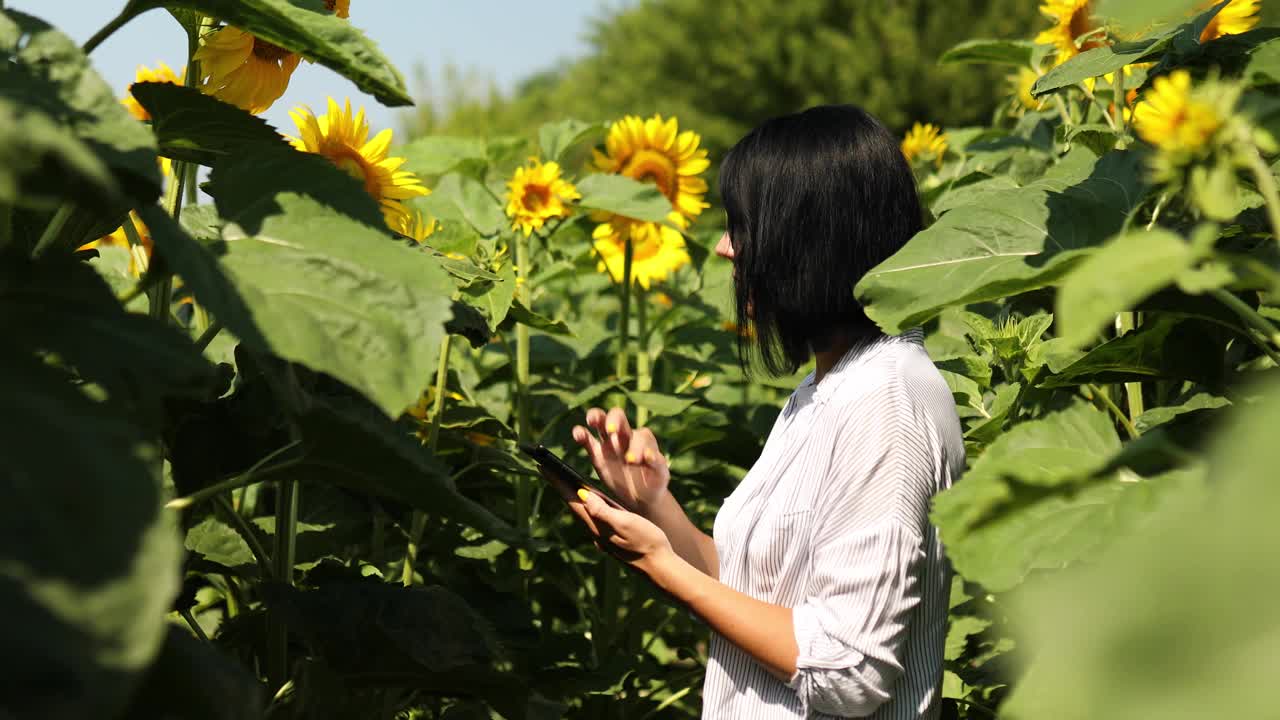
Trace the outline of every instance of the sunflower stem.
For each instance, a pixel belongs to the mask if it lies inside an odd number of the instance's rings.
[[[624,229],[624,264],[622,282],[620,288],[620,297],[619,342],[617,354],[615,361],[615,374],[619,381],[626,377],[629,370],[630,332],[630,306],[632,269],[634,249],[629,229]],[[613,405],[625,408],[626,398],[625,393],[617,393]]]
[[[281,480],[277,486],[275,514],[275,542],[272,554],[275,566],[273,575],[275,580],[289,586],[293,585],[293,569],[296,546],[295,538],[298,502],[298,489],[296,481],[290,478]],[[279,686],[288,680],[289,671],[288,658],[288,632],[281,611],[269,614],[268,678],[272,686]]]
[[[636,389],[641,392],[647,392],[652,388],[651,360],[648,350],[648,292],[638,286],[635,291],[636,296],[637,342],[636,364],[637,374]],[[637,427],[645,426],[649,417],[649,411],[647,407],[637,402],[636,419]]]
[[[529,364],[530,358],[530,338],[528,326],[519,322],[516,326],[516,370],[517,408],[517,433],[520,441],[527,441],[531,434],[528,403]],[[516,285],[516,297],[526,308],[530,307],[530,293],[528,285],[529,269],[529,238],[521,233],[517,233],[515,239]]]
[[[51,247],[56,244],[74,211],[74,205],[69,202],[64,202],[59,207],[44,230],[32,253],[32,258],[39,258]]]
[[[1129,413],[1128,417],[1134,422],[1144,411],[1144,404],[1142,386],[1142,382],[1128,382],[1123,384],[1128,403]],[[1117,337],[1137,328],[1137,318],[1136,313],[1130,311],[1118,313],[1115,320],[1115,325]]]
[[[434,389],[435,393],[427,445],[434,456],[438,448],[440,429],[443,419],[451,345],[451,337],[447,332],[442,339],[439,352],[439,359]],[[414,510],[412,517],[404,566],[402,570],[402,586],[412,587],[414,575],[414,566],[417,558],[422,535],[425,530],[426,516],[421,510]]]
[[[1100,114],[1109,127],[1114,132],[1118,132],[1116,124],[1112,118],[1110,113],[1106,108],[1101,106],[1093,92],[1088,87],[1083,81],[1079,85],[1083,92],[1093,105],[1098,108]]]
[[[209,638],[203,629],[199,624],[189,608],[185,608],[178,611],[183,619],[188,625],[196,637],[203,642],[209,642]]]
[[[135,17],[137,12],[134,8],[134,2],[129,2],[122,11],[94,34],[82,47],[83,52],[88,55],[109,37]]]
[[[1136,440],[1141,435],[1134,424],[1118,405],[1113,401],[1105,389],[1095,384],[1090,383],[1082,386],[1088,399],[1097,399],[1115,418],[1124,429],[1131,439]]]
[[[150,301],[150,316],[167,325],[170,319],[173,283],[171,273],[165,272],[163,277],[156,283],[149,295]],[[186,175],[187,161],[175,161],[172,168],[172,176],[166,194],[164,206],[165,212],[176,220],[180,218]]]
[[[205,329],[194,342],[197,350],[203,352],[216,337],[222,328],[222,324],[215,319],[207,325]],[[197,305],[197,310],[202,309]]]
[[[1254,177],[1256,186],[1264,198],[1268,216],[1273,232],[1273,239],[1280,245],[1280,195],[1275,178],[1265,161],[1252,141],[1247,139],[1242,139],[1241,146],[1242,153]]]
[[[13,207],[6,203],[0,203],[0,251],[2,251],[12,243],[12,225]]]
[[[1123,136],[1125,132],[1126,124],[1124,117],[1125,101],[1124,78],[1124,68],[1113,71],[1113,105],[1115,116],[1114,120],[1118,135]]]
[[[1210,295],[1235,313],[1247,325],[1256,330],[1274,346],[1280,349],[1280,331],[1267,319],[1233,293],[1221,288],[1208,291]]]

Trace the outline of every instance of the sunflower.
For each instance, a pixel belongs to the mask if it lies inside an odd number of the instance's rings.
[[[401,201],[430,193],[414,173],[398,169],[406,162],[405,158],[387,156],[393,132],[386,128],[369,140],[369,128],[363,107],[353,115],[349,98],[341,108],[330,96],[326,115],[316,116],[308,107],[299,107],[289,113],[299,129],[299,136],[288,138],[295,148],[324,156],[341,169],[362,182],[368,194],[378,202],[389,227],[396,229],[410,226],[412,219]]]
[[[1030,92],[1040,75],[1029,68],[1024,67],[1019,69],[1018,73],[1009,76],[1008,79],[1017,103],[1015,109],[1038,111],[1043,108],[1044,102],[1035,98]]]
[[[561,166],[555,162],[542,163],[535,157],[530,157],[528,165],[516,169],[512,178],[507,184],[509,191],[507,197],[506,214],[513,219],[512,229],[521,229],[527,237],[551,218],[568,217],[571,211],[569,203],[582,197],[572,184],[561,178]]]
[[[700,148],[700,136],[689,130],[680,133],[676,117],[664,120],[659,113],[646,120],[630,114],[612,124],[606,137],[604,153],[593,149],[594,165],[599,171],[621,175],[656,185],[683,218],[693,220],[710,206],[703,199],[709,186],[700,176],[710,165],[707,150]]]
[[[349,18],[350,4],[352,0],[325,0],[325,5],[327,10],[334,13],[340,18],[345,19]]]
[[[425,216],[419,211],[415,210],[411,213],[398,214],[388,220],[390,228],[397,232],[416,241],[421,244],[439,229],[439,225],[435,219],[429,216]]]
[[[415,434],[424,445],[429,441],[431,422],[431,415],[435,405],[436,385],[431,385],[421,393],[416,403],[405,410],[405,414],[412,418],[416,424]],[[466,398],[457,392],[446,391],[446,398],[455,401],[465,401]]]
[[[149,82],[183,84],[183,80],[178,77],[171,68],[162,62],[158,62],[155,71],[143,65],[137,67],[134,83]],[[133,117],[144,122],[150,121],[151,117],[147,110],[140,105],[130,91],[120,101]]]
[[[1159,149],[1166,156],[1184,156],[1201,151],[1224,124],[1224,119],[1213,104],[1197,97],[1193,91],[1189,73],[1184,70],[1176,70],[1169,74],[1155,79],[1150,90],[1146,92],[1133,113],[1135,130],[1142,139]]]
[[[300,62],[300,56],[231,26],[225,26],[210,34],[193,58],[200,62],[203,91],[255,114],[265,111],[285,92],[292,74]]]
[[[1041,32],[1035,39],[1036,43],[1051,45],[1056,49],[1055,64],[1060,64],[1085,51],[1106,45],[1106,40],[1099,31],[1101,26],[1093,17],[1092,0],[1045,0],[1040,7],[1041,12],[1053,20],[1054,26]],[[1082,36],[1087,36],[1080,45],[1076,44]]]
[[[932,159],[940,166],[948,146],[946,134],[941,132],[939,128],[931,124],[922,124],[917,122],[905,136],[901,144],[901,150],[909,163],[913,163],[918,159]]]
[[[131,211],[126,221],[132,224],[141,242],[141,246],[131,246],[123,225],[107,235],[80,247],[79,250],[85,250],[106,247],[119,247],[129,252],[130,256],[128,271],[134,277],[140,277],[147,270],[152,249],[152,241],[149,229],[141,220],[136,212]]]
[[[1209,23],[1202,32],[1199,41],[1203,44],[1223,36],[1244,33],[1254,28],[1261,21],[1259,16],[1261,0],[1231,0]],[[1216,5],[1221,0],[1212,0],[1200,4],[1196,11],[1204,12]]]
[[[645,222],[628,222],[624,223],[605,223],[598,225],[593,233],[593,244],[601,259],[598,266],[599,272],[607,271],[615,282],[622,282],[625,266],[625,243],[617,228],[630,233],[633,248],[631,274],[632,281],[648,291],[652,283],[665,280],[668,276],[690,261],[683,238],[679,231],[665,225]],[[673,210],[669,219],[675,224],[680,216]]]

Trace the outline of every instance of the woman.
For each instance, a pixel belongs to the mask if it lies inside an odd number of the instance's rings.
[[[580,498],[561,492],[598,541],[704,620],[714,630],[704,689],[703,719],[762,720],[820,717],[934,718],[938,712],[951,571],[928,515],[932,495],[950,486],[964,467],[964,447],[951,393],[925,352],[919,329],[897,336],[882,335],[857,304],[851,289],[862,275],[895,252],[920,229],[921,213],[913,178],[893,136],[874,118],[854,106],[820,107],[767,121],[738,142],[724,160],[719,183],[729,225],[715,252],[733,262],[738,325],[754,327],[754,340],[738,340],[744,368],[753,352],[772,375],[792,373],[812,357],[816,366],[785,404],[756,463],[718,512],[712,538],[693,525],[668,487],[668,463],[649,429],[632,429],[621,409],[591,409],[572,437],[587,450],[598,474],[629,510],[614,509],[588,491]]]

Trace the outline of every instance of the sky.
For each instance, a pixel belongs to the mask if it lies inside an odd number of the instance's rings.
[[[585,37],[593,18],[603,17],[629,0],[548,0],[538,3],[495,0],[352,0],[351,21],[367,33],[404,75],[410,91],[416,95],[415,67],[423,67],[439,88],[441,73],[448,63],[492,79],[502,91],[509,92],[522,78],[588,52]],[[179,72],[185,61],[186,40],[183,31],[165,10],[152,10],[141,15],[102,44],[90,55],[94,65],[120,95],[124,93],[139,64],[153,67],[161,60]],[[322,113],[327,96],[350,97],[354,106],[364,104],[374,132],[386,127],[400,128],[396,110],[383,107],[346,80],[319,64],[302,63],[294,74],[287,92],[263,116],[279,129],[292,134],[296,129],[287,111],[303,103]],[[126,0],[4,0],[5,7],[33,14],[57,27],[81,44],[123,8]]]

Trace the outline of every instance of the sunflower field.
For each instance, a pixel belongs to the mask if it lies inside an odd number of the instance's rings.
[[[256,117],[280,98],[294,73],[337,73],[386,106],[411,104],[402,77],[358,26],[360,4],[344,0],[134,0],[82,47],[40,18],[0,6],[0,397],[10,423],[0,435],[0,647],[5,647],[0,718],[264,718],[633,719],[698,717],[707,629],[594,548],[515,445],[539,441],[586,470],[568,432],[591,405],[621,405],[657,434],[672,459],[672,491],[706,530],[719,505],[755,460],[781,404],[798,380],[742,373],[730,266],[710,253],[724,226],[708,186],[717,160],[677,117],[566,118],[515,136],[394,138],[348,100],[318,98],[279,129]],[[970,470],[932,511],[957,571],[946,652],[943,717],[1037,719],[1276,717],[1270,683],[1279,669],[1280,511],[1280,187],[1280,29],[1259,26],[1260,0],[1044,0],[1042,33],[1026,40],[970,40],[938,62],[1006,66],[1009,98],[983,127],[949,127],[945,118],[921,118],[903,139],[929,213],[926,230],[851,289],[887,333],[923,325],[930,352],[952,388],[966,434]],[[93,48],[144,12],[168,13],[188,41],[188,57],[141,70],[124,99],[92,67]]]

